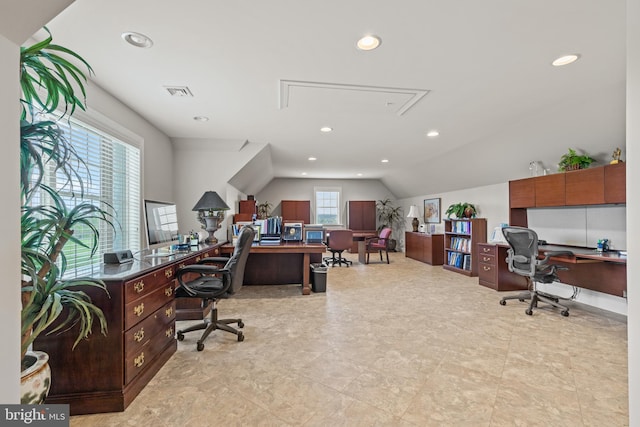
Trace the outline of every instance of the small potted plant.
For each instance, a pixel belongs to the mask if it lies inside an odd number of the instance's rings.
[[[457,218],[475,218],[477,214],[477,209],[473,204],[466,202],[459,202],[461,203],[456,203],[449,206],[445,213],[449,219],[453,214]]]
[[[257,205],[257,214],[259,219],[267,219],[269,215],[272,205],[270,202],[266,201]]]
[[[394,206],[392,201],[388,198],[383,200],[379,200],[376,202],[377,216],[379,223],[378,231],[385,227],[388,227],[394,230],[395,226],[399,226],[404,224],[404,219],[402,213],[402,207],[398,206]],[[397,244],[396,239],[389,239],[389,250],[395,251]]]
[[[568,171],[588,168],[595,160],[587,154],[580,155],[573,149],[569,148],[567,153],[561,156],[558,166],[558,171]]]

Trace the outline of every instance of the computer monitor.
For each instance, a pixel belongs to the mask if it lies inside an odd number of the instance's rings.
[[[146,229],[147,233],[147,245],[149,249],[153,249],[178,243],[179,228],[177,218],[177,210],[175,204],[168,202],[145,200],[144,203]]]
[[[307,243],[323,243],[326,237],[325,235],[326,231],[324,227],[320,225],[305,225],[304,230],[304,241]]]

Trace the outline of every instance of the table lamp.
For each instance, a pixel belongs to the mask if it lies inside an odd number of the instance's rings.
[[[221,226],[221,224],[224,219],[224,211],[230,209],[217,193],[213,191],[206,191],[197,203],[192,210],[198,212],[197,217],[203,228],[208,232],[208,236],[204,242],[214,244],[218,242],[218,241],[214,234]]]
[[[409,218],[413,218],[412,222],[413,232],[417,232],[418,230],[419,222],[417,218],[419,216],[417,207],[414,205],[410,205],[410,210],[407,216]]]

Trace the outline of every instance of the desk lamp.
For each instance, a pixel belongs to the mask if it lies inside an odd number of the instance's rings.
[[[213,191],[206,191],[197,203],[192,210],[198,212],[197,218],[201,223],[203,228],[208,232],[209,236],[205,239],[205,243],[209,243],[216,244],[218,241],[214,234],[221,226],[221,224],[224,219],[224,211],[230,209],[217,193]]]
[[[413,232],[417,232],[418,230],[419,222],[417,218],[419,216],[417,207],[414,205],[410,205],[410,210],[407,216],[409,218],[413,218],[412,222]]]

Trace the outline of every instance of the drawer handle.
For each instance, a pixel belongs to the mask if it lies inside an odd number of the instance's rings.
[[[165,313],[167,317],[171,317],[173,313],[173,307],[170,307],[165,310]]]
[[[139,317],[140,316],[143,314],[144,310],[144,303],[141,303],[141,304],[135,307],[134,308],[134,314]]]
[[[139,329],[141,330],[135,332],[134,335],[134,340],[137,342],[141,342],[144,338],[144,328]]]
[[[144,352],[141,353],[141,354],[134,359],[134,363],[135,367],[139,368],[140,367],[144,364]]]
[[[208,252],[204,253],[203,255],[205,258],[210,256]]]
[[[491,270],[491,267],[483,266],[484,271],[487,271]]]
[[[144,282],[142,279],[141,281],[134,283],[133,286],[134,290],[138,293],[141,293],[144,289]]]
[[[484,257],[483,256],[483,261],[485,261],[485,262],[490,260],[492,258]]]
[[[165,294],[167,297],[171,297],[173,294],[173,289],[172,287],[169,287],[165,288]]]
[[[165,276],[167,279],[173,276],[173,270],[170,268],[165,270]]]
[[[198,255],[196,258],[196,263],[200,261],[201,259],[200,255],[199,257]]]
[[[165,333],[166,337],[172,337],[174,334],[173,328],[171,327],[168,329],[167,329]]]
[[[492,249],[488,248],[483,248],[484,253],[485,252],[488,252]]]
[[[180,263],[178,267],[180,268],[184,268],[185,266],[185,264],[184,263]]]

